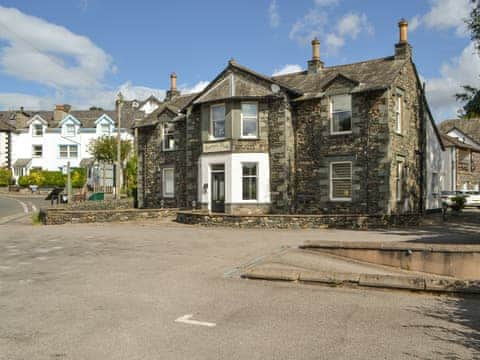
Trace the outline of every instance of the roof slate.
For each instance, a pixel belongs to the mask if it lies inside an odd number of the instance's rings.
[[[471,145],[465,143],[461,141],[456,138],[443,134],[441,136],[445,147],[456,147],[464,149],[469,149],[475,152],[476,152],[480,153],[480,149]]]
[[[477,142],[480,143],[480,118],[475,118],[465,119],[451,119],[443,121],[439,126],[442,133],[447,133],[454,128],[456,128],[460,130]]]

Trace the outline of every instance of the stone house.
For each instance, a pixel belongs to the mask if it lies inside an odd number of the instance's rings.
[[[426,123],[436,129],[431,117],[425,116],[428,109],[421,82],[412,59],[412,49],[407,40],[407,21],[399,22],[400,36],[393,56],[338,66],[325,66],[320,57],[320,43],[316,38],[312,42],[312,59],[308,61],[306,71],[273,77],[260,74],[231,60],[223,71],[200,93],[181,95],[176,88],[176,75],[172,74],[170,91],[157,109],[135,124],[139,159],[138,186],[139,203],[141,207],[169,207],[194,208],[233,214],[284,213],[314,214],[323,213],[386,214],[419,213],[425,209],[425,177],[427,172],[425,155]]]
[[[446,164],[450,178],[449,187],[442,190],[480,190],[480,119],[460,119],[446,120],[439,125],[442,132],[442,138],[448,153]]]

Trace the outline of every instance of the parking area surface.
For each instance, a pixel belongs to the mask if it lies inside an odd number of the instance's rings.
[[[145,224],[67,225],[59,226],[1,225],[0,231],[0,359],[328,359],[433,359],[465,359],[480,356],[480,300],[474,297],[458,298],[385,291],[336,288],[245,280],[238,278],[239,268],[288,246],[294,247],[306,240],[357,239],[416,239],[419,235],[414,232],[361,232],[334,230],[268,231],[199,228],[164,222]]]

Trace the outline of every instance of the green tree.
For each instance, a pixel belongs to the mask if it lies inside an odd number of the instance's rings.
[[[96,161],[108,163],[114,163],[117,159],[117,138],[105,136],[92,140],[89,145],[89,150],[92,155]],[[121,140],[121,151],[120,158],[122,165],[130,155],[132,149],[132,145],[131,141],[127,140]]]
[[[480,89],[474,87],[469,85],[464,85],[463,88],[464,92],[456,94],[456,100],[464,104],[459,112],[460,117],[466,118],[479,117],[480,115]],[[477,50],[477,57],[480,53],[480,4],[478,0],[472,0],[473,7],[471,11],[468,19],[466,19],[466,23],[471,34],[471,38],[475,45],[475,49]]]

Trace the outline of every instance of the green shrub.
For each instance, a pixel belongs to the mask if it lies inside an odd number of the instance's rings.
[[[21,176],[18,181],[18,184],[23,187],[26,187],[30,185],[29,180],[30,182],[30,180],[29,176]]]
[[[0,186],[7,186],[11,184],[12,182],[12,174],[11,170],[4,168],[0,168]]]
[[[460,195],[461,196],[456,196],[451,199],[453,203],[452,205],[452,209],[456,211],[460,211],[465,207],[466,199],[465,197]]]
[[[75,168],[71,170],[71,175],[72,187],[75,188],[81,188],[85,185],[86,181],[86,169],[82,168]]]
[[[66,175],[65,175],[60,171],[42,171],[45,180],[41,186],[48,187],[64,187],[66,183]]]

